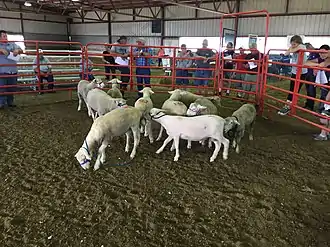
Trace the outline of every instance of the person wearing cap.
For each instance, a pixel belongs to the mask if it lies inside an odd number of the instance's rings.
[[[110,51],[113,54],[118,56],[115,58],[115,62],[120,56],[123,61],[127,61],[129,56],[130,56],[130,48],[127,44],[127,37],[122,35],[112,47]],[[122,95],[124,96],[124,92],[126,91],[128,83],[129,83],[130,79],[130,69],[129,65],[125,66],[119,65],[119,63],[116,69],[120,71],[121,73],[121,79],[122,83],[120,85]]]
[[[136,40],[138,47],[133,48],[133,53],[135,58],[136,66],[137,86],[138,91],[142,90],[143,86],[150,87],[150,83],[151,69],[145,66],[150,66],[150,58],[145,58],[145,56],[151,56],[152,50],[151,48],[145,47],[144,47],[146,42],[144,38],[140,38]],[[138,92],[138,96],[139,98],[143,96],[143,94]]]
[[[6,30],[0,30],[0,64],[9,65],[7,66],[0,66],[0,93],[9,93],[6,95],[0,94],[0,109],[3,109],[7,105],[10,107],[15,107],[14,100],[14,95],[10,93],[15,92],[17,88],[13,87],[7,87],[5,88],[1,86],[16,85],[17,83],[17,71],[18,73],[17,66],[16,67],[17,61],[9,58],[13,57],[17,57],[18,55],[23,53],[23,51],[20,46],[19,46],[13,42],[8,42],[8,38]]]
[[[36,75],[37,81],[40,82],[40,90],[43,91],[44,89],[43,81],[45,80],[49,83],[48,86],[48,90],[53,90],[54,88],[54,83],[53,85],[54,79],[52,72],[52,66],[48,63],[50,63],[49,59],[44,56],[44,53],[42,49],[40,49],[38,50],[39,54],[39,67],[38,64],[38,56],[35,57],[33,61],[33,69]],[[43,92],[38,92],[41,94],[43,94]],[[56,91],[52,91],[50,92],[54,92]],[[37,72],[41,71],[40,72],[40,73]]]

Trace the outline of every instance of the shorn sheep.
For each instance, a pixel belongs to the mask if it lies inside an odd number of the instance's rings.
[[[228,132],[233,129],[234,133],[233,148],[236,148],[236,153],[240,153],[240,149],[239,145],[241,140],[244,136],[245,129],[246,130],[248,130],[249,134],[249,140],[252,141],[253,139],[253,132],[254,126],[256,119],[256,106],[255,106],[251,104],[244,104],[232,114],[232,116],[225,118],[225,125],[224,130],[226,134]]]
[[[116,78],[115,78],[108,82],[111,83],[111,88],[112,89],[108,90],[107,94],[111,96],[113,98],[123,98],[122,94],[120,90],[119,85],[120,84],[123,82]]]
[[[110,97],[107,93],[99,89],[94,89],[90,90],[87,95],[87,105],[92,113],[92,117],[94,121],[95,120],[97,116],[101,116],[119,107],[127,105],[126,104],[126,100],[125,100],[121,98],[114,98]],[[95,114],[92,112],[95,111]]]
[[[105,151],[107,147],[110,143],[113,137],[121,136],[125,134],[126,136],[126,141],[125,152],[129,152],[130,132],[131,130],[133,134],[134,143],[130,158],[133,159],[136,154],[137,147],[140,141],[140,130],[139,130],[142,113],[140,110],[130,106],[127,106],[122,108],[118,108],[96,119],[92,125],[91,128],[82,145],[78,151],[75,155],[75,157],[81,166],[84,170],[89,169],[93,154],[98,148],[98,151],[96,161],[94,165],[94,170],[98,170],[102,164],[104,164],[106,160],[106,155]]]
[[[78,101],[79,99],[78,109],[76,110],[81,111],[82,101],[84,101],[88,109],[88,115],[92,117],[92,113],[88,107],[86,99],[87,97],[88,92],[93,89],[98,87],[102,88],[106,85],[99,79],[94,79],[94,80],[90,82],[86,80],[81,80],[78,84],[77,89]]]
[[[180,92],[182,91],[176,90],[173,91],[172,91],[167,92],[171,95],[170,98],[166,100],[163,104],[161,109],[165,110],[167,114],[172,115],[177,115],[182,116],[186,115],[187,109],[187,107],[183,102],[179,101],[180,97]],[[162,125],[161,124],[159,134],[156,140],[157,141],[159,141],[161,139],[163,132],[164,129]]]
[[[148,136],[149,138],[150,143],[153,143],[154,141],[151,125],[151,120],[149,112],[153,107],[153,103],[151,99],[151,95],[154,94],[154,93],[150,87],[146,87],[139,91],[139,93],[143,93],[143,96],[136,101],[134,107],[138,108],[139,109],[143,112],[143,117],[145,120],[145,125],[142,124],[141,127],[140,132],[143,133],[144,131],[144,137]]]
[[[180,138],[191,141],[200,141],[209,138],[211,138],[215,145],[215,150],[210,158],[210,162],[213,162],[216,158],[220,149],[222,143],[224,146],[223,157],[224,161],[228,159],[229,140],[223,136],[224,125],[225,123],[224,119],[219,116],[215,115],[204,115],[192,117],[176,116],[171,116],[166,114],[164,110],[155,108],[150,111],[151,118],[155,121],[159,123],[165,128],[168,135],[163,144],[156,152],[158,154],[162,152],[166,146],[170,141],[174,140],[175,149],[176,151],[174,161],[178,161],[180,156],[179,151],[179,142]]]

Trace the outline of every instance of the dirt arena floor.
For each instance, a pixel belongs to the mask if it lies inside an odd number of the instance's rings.
[[[212,151],[195,144],[190,152],[181,144],[181,157],[177,163],[172,162],[174,155],[168,149],[159,155],[154,154],[162,143],[149,144],[147,138],[143,138],[135,159],[126,166],[114,166],[130,157],[124,151],[124,138],[117,138],[107,151],[109,163],[97,172],[82,170],[74,157],[90,128],[92,121],[88,119],[86,109],[77,113],[77,100],[70,101],[67,92],[51,95],[17,97],[18,108],[0,112],[0,246],[26,247],[35,246],[74,247],[78,246],[119,247],[203,247],[242,247],[280,247],[284,246],[305,247],[330,247],[330,187],[329,142],[314,142],[311,137],[317,130],[288,117],[279,118],[275,116],[273,120],[258,119],[254,141],[249,143],[247,135],[243,142],[242,151],[239,156],[231,149],[228,161],[224,162],[221,153],[213,165],[208,162]],[[159,107],[165,97],[157,94],[153,99]],[[232,111],[225,107],[223,115],[228,116]],[[224,101],[223,105],[230,108],[234,105]]]

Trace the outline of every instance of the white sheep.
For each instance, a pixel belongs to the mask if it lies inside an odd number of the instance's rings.
[[[97,116],[101,116],[119,107],[127,105],[126,104],[126,100],[121,98],[114,98],[110,97],[107,93],[99,89],[95,88],[96,89],[93,89],[88,92],[86,100],[87,100],[87,106],[91,112],[93,120],[95,120]],[[92,112],[95,111],[95,114]]]
[[[122,94],[120,90],[119,85],[120,84],[123,82],[116,78],[115,78],[110,81],[107,83],[111,83],[111,88],[112,89],[108,90],[107,94],[111,96],[113,98],[123,98]]]
[[[219,116],[215,115],[204,115],[192,117],[176,116],[167,115],[163,109],[152,108],[150,112],[151,118],[155,121],[159,123],[165,128],[168,135],[163,144],[156,152],[158,154],[162,152],[166,146],[170,141],[174,140],[174,142],[176,153],[173,161],[177,161],[180,157],[179,152],[179,142],[180,138],[191,141],[199,141],[207,138],[211,138],[215,145],[215,149],[209,161],[212,162],[216,159],[222,143],[224,145],[223,158],[224,160],[228,159],[229,140],[223,136],[223,131],[225,122],[224,119]]]
[[[127,106],[122,108],[118,108],[96,119],[92,125],[90,130],[83,143],[81,147],[75,155],[75,157],[83,169],[87,170],[90,166],[94,151],[98,150],[97,157],[96,161],[94,165],[94,170],[98,170],[101,164],[104,164],[106,160],[106,156],[105,151],[107,147],[110,143],[113,137],[121,136],[125,134],[126,136],[126,141],[125,152],[129,152],[130,131],[132,131],[134,140],[134,145],[130,157],[132,160],[135,156],[137,147],[140,141],[140,133],[139,129],[142,113],[140,110],[130,106]]]
[[[232,116],[225,118],[225,125],[224,129],[225,133],[227,133],[232,130],[234,133],[233,148],[237,147],[236,148],[236,153],[239,153],[240,151],[239,145],[241,140],[244,136],[244,133],[246,129],[248,130],[249,134],[249,140],[252,141],[253,139],[253,132],[254,126],[256,119],[256,108],[254,105],[250,104],[244,104],[232,114]]]
[[[144,137],[148,136],[149,138],[150,143],[153,143],[154,141],[151,125],[151,119],[149,113],[150,111],[153,107],[153,103],[151,99],[151,95],[154,94],[154,93],[150,87],[146,87],[139,91],[139,93],[143,93],[143,96],[136,101],[134,107],[138,108],[139,109],[143,112],[143,116],[146,122],[144,126],[142,124],[140,132],[143,133],[144,131]]]
[[[82,101],[84,101],[88,109],[88,115],[92,117],[92,113],[88,107],[86,99],[87,97],[88,92],[93,89],[98,87],[102,88],[106,85],[99,79],[95,79],[90,82],[86,80],[80,80],[80,81],[77,86],[77,93],[79,102],[77,111],[81,111]]]
[[[180,94],[181,91],[175,90],[173,91],[172,91],[167,92],[171,95],[169,99],[166,100],[163,104],[161,109],[165,110],[167,114],[172,115],[177,115],[182,116],[186,115],[187,109],[187,107],[183,102],[179,101],[180,97],[181,97]],[[159,141],[161,139],[163,132],[164,129],[162,125],[161,124],[159,134],[156,140],[157,141]]]

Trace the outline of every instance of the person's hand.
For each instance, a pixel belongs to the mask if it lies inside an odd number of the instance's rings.
[[[204,58],[204,63],[207,63],[208,61],[207,57],[205,60]]]
[[[314,68],[313,72],[314,76],[316,76],[319,70],[315,70]]]
[[[4,49],[0,49],[0,53],[4,54],[2,55],[8,56],[9,54],[9,52],[8,51]]]
[[[320,63],[318,67],[326,67],[326,66],[325,62],[321,62],[323,63]]]
[[[19,54],[19,50],[17,49],[16,48],[13,52],[13,55],[16,56]]]

